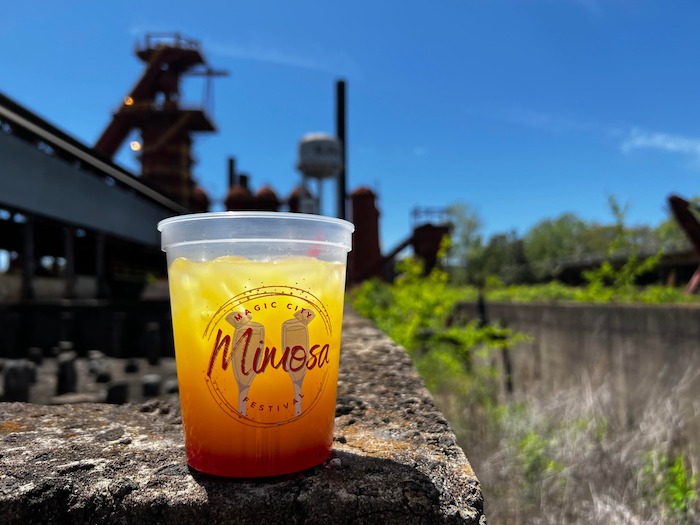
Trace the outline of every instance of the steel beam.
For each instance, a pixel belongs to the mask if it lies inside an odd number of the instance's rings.
[[[173,211],[133,191],[110,183],[108,177],[102,178],[86,172],[77,165],[72,164],[8,133],[0,132],[0,205],[62,222],[151,246],[159,246],[159,235],[156,229],[157,222],[165,217],[173,215]]]

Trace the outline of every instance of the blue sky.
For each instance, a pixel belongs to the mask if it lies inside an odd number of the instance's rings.
[[[295,168],[297,141],[309,131],[334,132],[334,92],[336,79],[347,80],[348,114],[348,191],[366,184],[378,193],[382,250],[388,251],[411,231],[410,211],[416,206],[441,207],[460,202],[468,204],[482,219],[484,235],[513,231],[522,234],[539,221],[570,211],[587,220],[612,222],[607,200],[610,195],[629,205],[629,223],[656,225],[667,216],[665,199],[671,192],[690,197],[700,194],[700,2],[689,0],[445,0],[424,1],[337,0],[181,1],[81,1],[47,2],[30,0],[3,4],[0,28],[0,91],[91,146],[143,70],[133,51],[148,32],[177,32],[200,41],[210,66],[229,71],[229,76],[214,80],[212,114],[219,132],[196,138],[194,175],[219,208],[227,190],[226,157],[236,156],[239,169],[250,173],[253,190],[269,183],[284,197],[301,181]],[[204,81],[192,77],[184,83],[184,99],[196,105],[204,102]],[[118,158],[123,165],[136,166],[126,146]],[[326,195],[324,213],[335,214],[335,199]]]

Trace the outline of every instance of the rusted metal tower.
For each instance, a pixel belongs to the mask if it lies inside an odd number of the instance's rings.
[[[183,76],[201,75],[206,76],[208,93],[211,77],[226,75],[225,72],[214,70],[208,66],[201,52],[199,42],[176,34],[146,34],[143,47],[136,47],[136,56],[145,63],[145,71],[114,114],[112,120],[94,146],[95,150],[109,157],[113,157],[133,130],[139,130],[141,135],[140,149],[141,175],[144,182],[192,211],[207,211],[209,200],[202,189],[197,187],[192,177],[192,134],[196,132],[215,132],[215,126],[203,108],[183,108],[180,103],[180,84]]]

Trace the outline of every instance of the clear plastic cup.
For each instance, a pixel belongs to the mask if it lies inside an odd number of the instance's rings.
[[[176,216],[160,222],[162,249],[166,252],[179,387],[188,464],[196,470],[220,476],[253,477],[277,475],[303,470],[321,463],[331,454],[347,260],[354,225],[344,220],[316,215],[274,212],[221,212]]]

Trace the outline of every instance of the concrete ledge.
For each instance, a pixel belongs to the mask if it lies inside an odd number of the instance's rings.
[[[116,406],[97,404],[52,406],[11,403],[0,404],[0,515],[3,523],[166,523],[170,524],[213,523],[426,523],[454,523],[485,524],[481,487],[463,451],[457,445],[448,423],[437,409],[404,351],[368,322],[350,311],[346,313],[333,456],[323,465],[295,475],[261,480],[227,480],[199,474],[186,466],[178,400],[158,400],[139,405]]]

